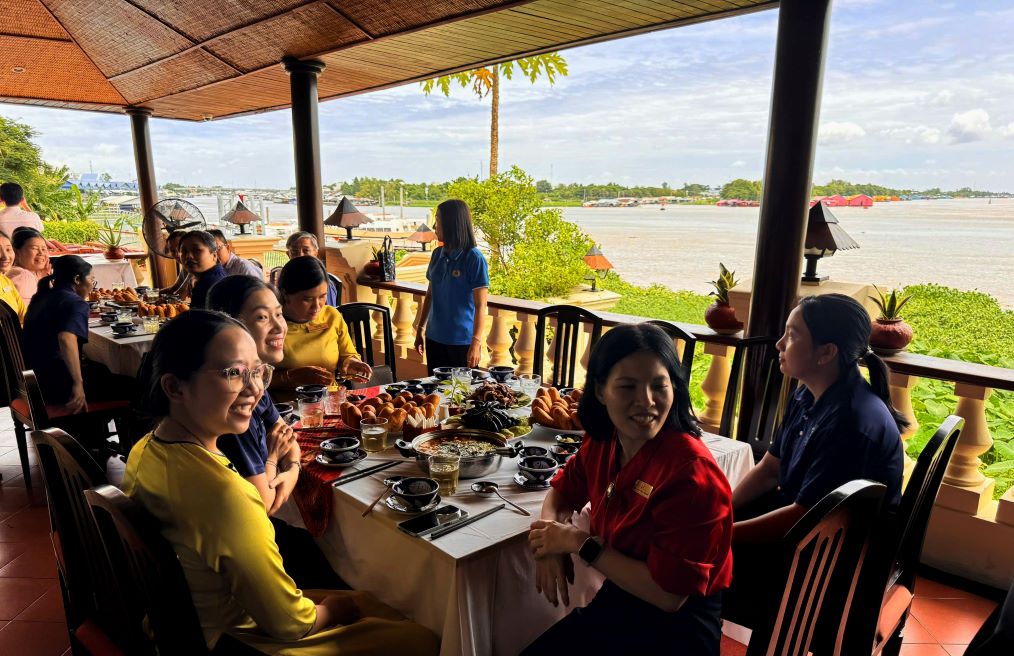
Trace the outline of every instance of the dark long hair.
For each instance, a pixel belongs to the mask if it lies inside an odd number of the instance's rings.
[[[223,313],[204,310],[190,310],[171,320],[158,332],[153,341],[151,350],[143,363],[137,379],[145,386],[145,394],[142,403],[143,410],[152,417],[163,417],[168,415],[170,409],[169,400],[161,386],[161,378],[170,373],[180,380],[187,381],[207,362],[207,348],[216,335],[226,328],[235,327],[246,330],[239,321]]]
[[[699,437],[701,432],[692,408],[686,374],[681,365],[672,339],[658,327],[646,323],[617,326],[605,334],[593,348],[590,356],[583,396],[579,402],[578,415],[582,425],[593,440],[607,441],[613,438],[615,427],[608,414],[607,408],[597,399],[597,390],[604,386],[613,367],[626,357],[639,353],[649,353],[657,357],[663,364],[669,375],[674,394],[673,404],[665,423],[665,427]]]
[[[53,273],[39,280],[36,294],[32,298],[33,304],[36,299],[43,298],[56,289],[68,288],[75,284],[75,279],[79,278],[83,281],[92,271],[92,265],[78,255],[64,255],[51,261]]]
[[[245,304],[253,293],[263,290],[269,290],[277,297],[277,289],[259,279],[245,275],[237,275],[224,278],[214,284],[208,292],[208,309],[223,312],[237,319]]]
[[[281,291],[288,294],[295,294],[318,286],[328,281],[324,265],[318,258],[308,255],[294,258],[290,260],[283,266],[278,278],[278,286]]]
[[[195,240],[199,241],[208,248],[209,251],[213,254],[217,253],[218,249],[218,245],[214,237],[209,232],[202,230],[193,230],[185,233],[180,242],[178,247],[182,250],[183,242],[190,240]]]
[[[866,309],[853,298],[839,293],[804,297],[800,302],[802,317],[810,333],[813,345],[834,344],[838,350],[839,376],[844,376],[862,360],[869,372],[869,381],[872,389],[888,408],[900,431],[904,431],[909,423],[891,403],[888,380],[888,369],[884,361],[870,349],[871,319]]]
[[[436,214],[440,223],[445,251],[452,252],[463,252],[476,247],[476,241],[469,207],[464,201],[457,199],[448,199],[437,206]]]

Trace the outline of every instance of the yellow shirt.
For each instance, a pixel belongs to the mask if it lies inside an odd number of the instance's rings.
[[[359,357],[345,322],[339,311],[331,306],[324,306],[320,313],[311,321],[304,323],[287,321],[288,331],[285,341],[282,361],[279,366],[284,369],[291,369],[308,366],[322,367],[330,371],[336,371],[344,360],[349,357]]]
[[[0,301],[2,301],[12,308],[17,314],[21,323],[23,324],[25,315],[27,308],[20,294],[12,281],[5,274],[0,274]]]

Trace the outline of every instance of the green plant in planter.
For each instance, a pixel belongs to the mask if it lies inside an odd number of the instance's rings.
[[[736,318],[734,309],[729,303],[729,291],[738,285],[734,272],[726,268],[723,263],[720,263],[720,273],[718,279],[710,282],[715,290],[708,295],[716,297],[716,301],[705,310],[705,320],[709,327],[721,334],[733,334],[743,329],[743,323]]]
[[[452,405],[462,405],[471,392],[471,387],[469,383],[459,380],[451,379],[442,383],[441,390],[446,396],[448,403]]]
[[[720,274],[717,280],[710,281],[710,283],[716,290],[709,293],[709,296],[716,296],[718,303],[729,304],[728,292],[740,283],[735,277],[735,272],[726,268],[723,263],[720,263]]]
[[[912,294],[902,297],[902,292],[893,288],[888,296],[875,285],[874,286],[878,296],[869,296],[870,300],[874,301],[880,311],[880,316],[877,320],[892,320],[901,319],[900,313],[902,308],[913,298]]]
[[[912,298],[911,294],[907,296],[895,289],[888,295],[874,286],[878,296],[870,296],[880,310],[880,315],[871,325],[870,347],[881,355],[890,355],[905,349],[913,338],[913,329],[901,318],[900,311]]]

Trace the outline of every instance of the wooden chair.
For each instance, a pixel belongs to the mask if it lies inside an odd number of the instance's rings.
[[[84,496],[90,507],[95,526],[104,546],[107,562],[115,563],[114,576],[123,599],[124,613],[120,620],[128,654],[255,654],[259,652],[226,635],[221,637],[213,651],[209,652],[183,571],[173,547],[161,536],[156,520],[114,486],[102,485],[85,491]],[[144,625],[146,618],[151,630],[150,636]]]
[[[115,588],[102,544],[83,494],[84,490],[107,483],[105,473],[81,444],[59,428],[31,432],[31,436],[39,455],[51,522],[51,538],[57,562],[58,576],[66,619],[72,645],[85,648],[89,654],[122,654],[114,638],[121,604]]]
[[[695,348],[697,340],[694,335],[675,324],[671,322],[663,320],[650,320],[645,323],[661,328],[671,338],[676,342],[682,342],[683,346],[683,353],[681,359],[681,363],[686,373],[687,383],[690,380]]]
[[[962,417],[951,415],[940,426],[922,450],[896,512],[885,511],[871,541],[870,551],[861,572],[856,595],[848,614],[848,623],[844,637],[845,653],[882,654],[896,656],[900,653],[905,625],[909,616],[915,590],[916,572],[929,519],[946,467],[964,424]]]
[[[374,367],[373,377],[365,386],[388,384],[396,381],[396,352],[390,308],[382,305],[367,303],[348,303],[338,308],[344,319],[357,350],[366,362]],[[371,327],[371,317],[374,312],[381,314],[384,348],[384,365],[375,366],[376,356],[374,349],[374,338]]]
[[[575,387],[575,373],[582,354],[577,353],[583,327],[586,323],[591,325],[591,333],[588,349],[592,348],[601,336],[603,323],[602,318],[593,312],[576,306],[566,305],[556,305],[543,308],[537,314],[536,332],[533,373],[543,377],[543,382],[558,387]],[[555,317],[557,322],[554,342],[553,373],[550,380],[543,375],[546,345],[546,330],[549,320]]]
[[[755,460],[760,460],[769,448],[782,417],[789,393],[795,386],[795,381],[786,381],[779,368],[777,351],[774,346],[778,337],[752,337],[740,340],[736,346],[731,365],[729,379],[718,434],[748,443],[753,449]]]
[[[25,365],[21,347],[22,331],[17,315],[5,303],[0,303],[0,354],[3,360],[7,388],[10,392],[10,408],[26,487],[31,487],[30,463],[28,459],[26,426],[31,430],[39,430],[53,426],[65,428],[86,419],[100,421],[121,420],[129,409],[129,403],[126,399],[94,403],[90,403],[88,412],[75,415],[68,414],[63,405],[46,405],[36,382],[34,392],[30,395],[25,380]]]
[[[965,651],[965,656],[1010,656],[1014,651],[1014,582],[1012,582],[1004,603],[995,610],[979,630]]]
[[[834,490],[811,508],[788,532],[785,539],[789,551],[782,563],[772,563],[772,567],[780,566],[785,573],[785,583],[778,600],[768,611],[768,618],[754,628],[747,650],[747,656],[807,656],[815,634],[840,636],[845,626],[845,610],[850,605],[859,571],[886,488],[883,484],[860,480],[848,483]],[[842,653],[839,642],[832,653],[836,656]]]

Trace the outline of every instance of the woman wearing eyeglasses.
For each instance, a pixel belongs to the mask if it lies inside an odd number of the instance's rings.
[[[436,654],[438,642],[435,635],[364,593],[349,591],[300,591],[284,570],[271,525],[256,489],[240,477],[217,445],[218,435],[245,433],[272,371],[258,356],[256,344],[241,323],[221,313],[193,310],[169,322],[155,337],[150,355],[151,375],[143,406],[160,421],[130,452],[122,488],[160,521],[163,536],[173,545],[185,573],[209,649],[214,647],[224,632],[264,653],[290,656],[377,653]]]

